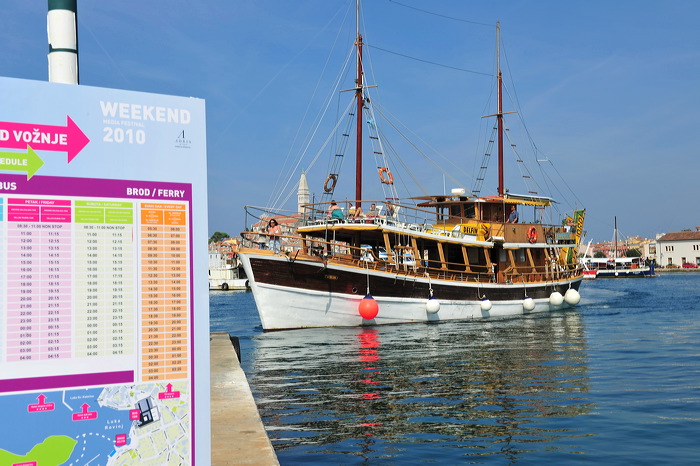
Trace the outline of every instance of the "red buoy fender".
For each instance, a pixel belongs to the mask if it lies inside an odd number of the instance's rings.
[[[359,312],[362,318],[368,320],[374,319],[378,313],[378,304],[374,298],[368,293],[360,302],[359,307]]]

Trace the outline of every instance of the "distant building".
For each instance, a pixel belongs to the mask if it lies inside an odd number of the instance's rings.
[[[685,231],[665,234],[657,238],[657,245],[656,252],[658,259],[657,261],[659,265],[664,266],[673,265],[680,266],[684,263],[691,263],[700,265],[700,227],[696,227],[696,231]]]
[[[633,249],[635,249],[639,251],[642,257],[647,257],[654,258],[655,254],[655,241],[636,236],[620,241],[618,241],[616,245],[612,241],[593,244],[588,252],[589,257],[598,252],[602,252],[607,257],[612,259],[617,251],[617,257],[626,257],[628,252]]]

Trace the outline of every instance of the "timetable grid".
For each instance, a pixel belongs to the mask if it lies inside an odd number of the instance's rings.
[[[187,213],[183,204],[161,204],[156,203],[141,205],[141,245],[142,320],[141,324],[144,347],[142,357],[142,380],[147,381],[186,378],[188,374],[188,354],[187,337],[189,325],[188,270],[188,238]]]
[[[7,246],[6,349],[6,360],[10,362],[25,362],[43,360],[71,359],[74,339],[72,304],[72,277],[73,273],[71,219],[72,210],[70,200],[9,198],[7,204],[6,242]]]
[[[134,289],[136,273],[133,268],[135,253],[133,220],[134,216],[134,203],[87,201],[76,201],[74,234],[76,269],[84,272],[76,276],[75,299],[76,332],[86,336],[77,342],[75,356],[80,357],[133,355],[136,334],[134,313],[135,303]]]

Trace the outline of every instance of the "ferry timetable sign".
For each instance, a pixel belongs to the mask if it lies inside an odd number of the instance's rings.
[[[204,100],[69,85],[0,78],[0,411],[6,421],[0,423],[0,465],[85,464],[208,464],[210,456],[208,295],[206,281],[206,152],[205,111]]]

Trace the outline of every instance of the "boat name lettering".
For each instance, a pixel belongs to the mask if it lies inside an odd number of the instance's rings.
[[[465,234],[472,235],[477,235],[478,233],[478,228],[474,226],[463,226],[463,231]]]
[[[326,279],[333,280],[338,280],[338,276],[334,275],[330,275],[326,274],[325,277]]]
[[[100,101],[103,117],[119,118],[124,119],[150,121],[169,123],[189,124],[191,121],[191,115],[189,111],[190,110],[149,105],[133,104],[121,102],[110,102]]]

